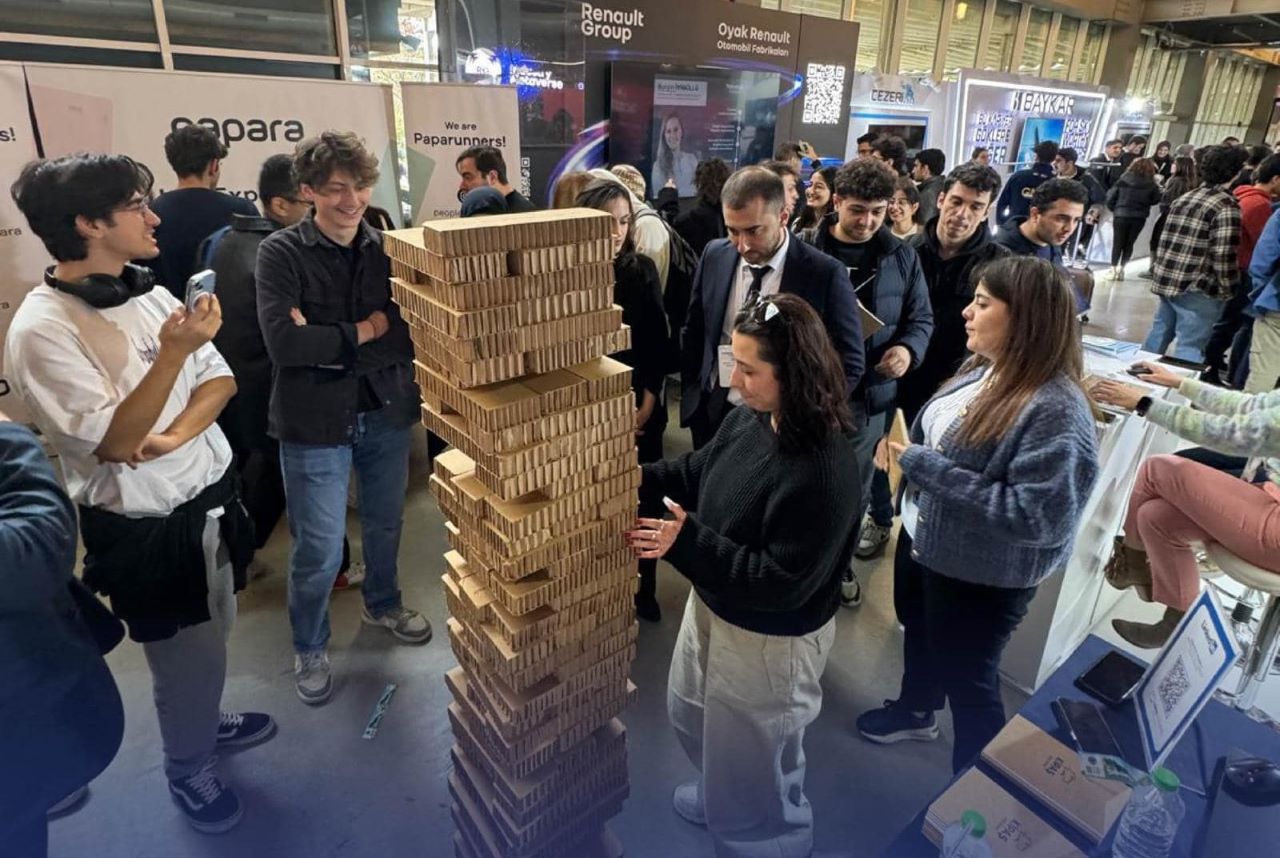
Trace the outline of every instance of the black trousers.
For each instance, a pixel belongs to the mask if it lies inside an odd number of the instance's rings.
[[[1232,347],[1237,334],[1242,327],[1247,324],[1251,325],[1253,320],[1245,311],[1251,302],[1248,291],[1242,288],[1225,304],[1218,320],[1214,325],[1209,339],[1205,347],[1204,360],[1207,370],[1214,372],[1220,372],[1225,368],[1224,363],[1228,349]],[[1233,355],[1233,364],[1237,356]]]
[[[1204,447],[1193,447],[1178,451],[1174,455],[1188,459],[1239,478],[1247,465],[1248,459],[1223,453]]]
[[[667,422],[665,414],[659,415],[655,414],[645,426],[644,434],[636,438],[637,444],[638,462],[642,464],[660,461],[663,457],[663,435]],[[638,561],[640,584],[638,594],[641,599],[656,598],[656,572],[657,560],[643,559]],[[665,510],[660,503],[654,509],[640,509],[640,514],[646,517],[662,518]]]
[[[953,771],[960,772],[1005,725],[1006,717],[1000,693],[998,669],[1003,649],[1026,613],[1037,588],[1010,589],[969,583],[936,573],[912,559],[912,539],[904,531],[899,533],[894,568],[894,608],[904,628],[904,673],[899,701],[912,711],[936,711],[949,701],[954,725]]]
[[[1155,222],[1153,228],[1149,244],[1150,250],[1150,255],[1154,258],[1160,238],[1163,232],[1168,216],[1167,212],[1162,211]]]
[[[273,438],[263,438],[260,446],[235,451],[237,466],[242,486],[241,499],[253,523],[255,530],[255,551],[263,548],[286,510],[286,502],[278,444]]]
[[[1134,247],[1146,221],[1146,218],[1116,217],[1113,220],[1113,244],[1111,258],[1111,262],[1113,266],[1129,262],[1132,256]]]

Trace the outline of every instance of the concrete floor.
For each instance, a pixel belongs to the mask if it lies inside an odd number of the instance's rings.
[[[160,746],[146,665],[139,647],[128,641],[108,657],[125,700],[127,723],[123,746],[110,768],[93,783],[89,803],[49,827],[52,858],[167,858],[171,856],[301,856],[450,855],[452,830],[446,781],[451,740],[443,675],[455,663],[444,632],[446,613],[439,580],[445,543],[442,517],[426,489],[425,442],[416,446],[399,570],[406,603],[425,612],[436,631],[435,639],[421,648],[399,645],[384,631],[360,626],[358,592],[333,596],[331,653],[337,678],[335,697],[322,708],[307,708],[295,697],[285,595],[288,535],[282,526],[259,557],[276,570],[240,595],[239,620],[230,645],[230,667],[223,708],[268,711],[279,721],[279,734],[267,744],[224,757],[219,770],[246,804],[244,820],[225,836],[202,836],[190,828],[169,800],[160,763]],[[855,715],[898,694],[902,641],[892,611],[890,562],[892,543],[883,559],[860,566],[867,592],[862,607],[840,612],[836,646],[824,678],[825,707],[806,739],[809,764],[806,791],[815,808],[817,848],[849,855],[875,855],[950,778],[950,723],[943,714],[944,742],[883,747],[864,742],[851,731]],[[632,676],[640,694],[624,717],[629,733],[631,797],[611,826],[633,858],[691,858],[713,854],[706,833],[681,821],[670,809],[671,789],[694,774],[667,723],[664,691],[669,659],[688,587],[679,575],[663,564],[658,575],[663,622],[642,625]],[[1146,282],[1133,279],[1117,286],[1099,283],[1090,331],[1141,339],[1153,307]],[[360,735],[384,686],[391,681],[399,687],[374,741]],[[668,455],[687,449],[687,434],[678,429],[668,433]],[[1005,690],[1010,712],[1023,702],[1020,693]],[[359,553],[358,524],[349,527]]]

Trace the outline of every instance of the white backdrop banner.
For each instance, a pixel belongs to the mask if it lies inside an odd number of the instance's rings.
[[[3,375],[3,344],[12,317],[26,293],[38,282],[49,258],[40,240],[33,234],[8,192],[9,185],[16,179],[23,165],[38,155],[30,121],[24,78],[21,64],[0,65],[0,178],[0,274],[0,411],[15,420],[25,421],[28,415]]]
[[[230,149],[222,168],[222,190],[257,203],[257,178],[264,159],[278,153],[292,153],[297,142],[327,130],[354,130],[379,160],[381,174],[373,196],[373,204],[389,211],[398,223],[400,216],[390,85],[203,73],[26,64],[35,116],[47,158],[82,151],[99,151],[129,155],[150,167],[156,176],[156,192],[172,188],[177,181],[164,156],[163,140],[173,130],[187,124],[201,124],[213,130]]]
[[[528,172],[528,164],[521,161],[519,137],[519,115],[515,88],[510,86],[486,86],[470,84],[403,83],[402,90],[409,181],[414,224],[440,218],[458,217],[460,208],[458,196],[459,177],[454,166],[458,155],[469,146],[489,145],[501,150],[507,166],[509,182],[517,188],[524,186],[522,179]]]

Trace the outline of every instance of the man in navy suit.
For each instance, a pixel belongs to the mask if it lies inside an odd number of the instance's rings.
[[[781,179],[764,167],[746,167],[735,172],[723,186],[721,201],[728,238],[711,242],[706,246],[695,273],[688,315],[682,337],[682,380],[681,425],[690,428],[696,449],[710,441],[728,411],[741,401],[727,383],[733,360],[728,349],[735,315],[744,304],[756,302],[757,297],[788,292],[806,300],[824,321],[834,347],[841,359],[850,393],[856,388],[866,366],[859,313],[846,270],[839,262],[790,235],[786,227],[790,216]],[[855,403],[855,420],[861,425],[866,417]]]

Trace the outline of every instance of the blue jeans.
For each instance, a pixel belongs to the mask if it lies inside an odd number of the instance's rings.
[[[1204,351],[1214,326],[1222,312],[1225,302],[1210,297],[1200,292],[1189,291],[1175,297],[1159,296],[1159,304],[1152,322],[1152,327],[1142,347],[1146,351],[1163,355],[1169,346],[1176,339],[1177,344],[1172,357],[1200,364],[1204,359]]]
[[[338,446],[281,443],[281,461],[287,501],[287,516],[292,539],[288,601],[295,651],[302,653],[325,650],[330,636],[329,595],[341,565],[350,472],[355,466],[366,575],[362,590],[366,610],[375,617],[400,605],[397,562],[403,520],[411,430],[389,425],[382,411],[359,413],[354,442]]]

